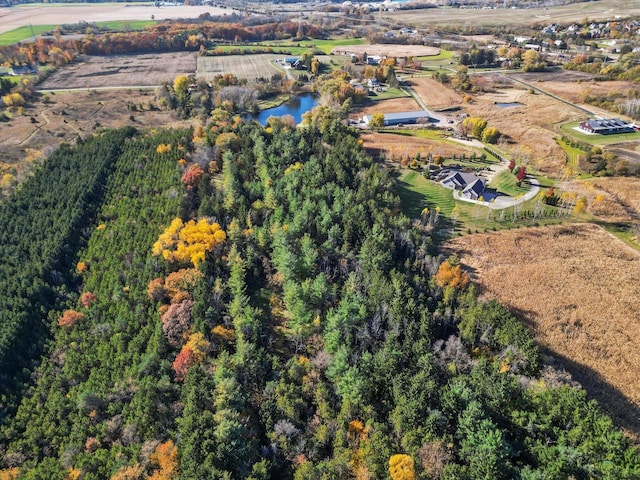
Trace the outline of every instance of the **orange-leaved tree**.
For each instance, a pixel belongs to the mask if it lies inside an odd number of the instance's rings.
[[[62,327],[71,327],[78,323],[78,322],[84,318],[84,314],[75,310],[70,309],[64,311],[62,316],[58,320],[58,325]]]
[[[179,262],[190,262],[197,268],[200,262],[204,260],[206,252],[212,250],[226,239],[226,234],[219,224],[204,218],[197,221],[191,220],[185,224],[180,218],[176,218],[160,236],[153,246],[152,253],[155,257],[161,254],[165,260]]]
[[[152,473],[148,478],[148,480],[169,480],[177,478],[179,473],[178,468],[178,449],[171,440],[169,440],[158,445],[150,458],[152,464],[153,464],[160,468]]]

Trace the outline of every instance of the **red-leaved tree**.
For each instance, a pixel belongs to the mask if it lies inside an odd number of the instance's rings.
[[[172,365],[175,373],[175,380],[180,382],[184,381],[189,368],[197,362],[197,358],[193,350],[185,345],[182,349],[174,361]]]
[[[192,187],[196,185],[204,173],[203,169],[197,164],[191,164],[184,173],[181,180],[188,187]]]

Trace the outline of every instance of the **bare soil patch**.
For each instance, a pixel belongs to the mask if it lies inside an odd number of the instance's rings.
[[[640,336],[640,254],[600,228],[592,224],[523,229],[462,237],[447,243],[446,248],[459,254],[464,265],[468,266],[487,297],[495,298],[512,309],[532,330],[537,341],[562,361],[564,366],[616,420],[638,438],[640,431],[640,355],[638,351]]]
[[[429,108],[434,109],[438,109],[461,105],[461,97],[459,93],[437,81],[431,78],[421,77],[407,79],[408,84]]]
[[[475,150],[459,145],[453,143],[402,135],[398,135],[390,133],[370,132],[362,132],[361,137],[364,142],[363,147],[373,154],[378,155],[384,154],[385,158],[410,158],[419,153],[424,158],[430,153],[434,156],[450,157],[454,155],[470,154],[476,152]]]
[[[204,57],[197,57],[197,69],[196,76],[209,81],[216,75],[230,73],[239,78],[255,79],[258,78],[270,78],[273,74],[285,72],[284,70],[276,66],[274,62],[276,59],[281,60],[284,55],[268,54],[256,54],[252,55],[231,55]]]
[[[392,57],[425,56],[434,56],[440,54],[440,48],[420,45],[381,44],[371,44],[369,45],[355,45],[335,47],[332,51],[333,54],[348,54],[352,53],[359,54],[366,53],[369,55],[376,55]]]
[[[81,21],[92,22],[98,22],[118,20],[151,20],[152,15],[157,20],[181,18],[196,18],[203,14],[208,13],[215,15],[231,14],[234,10],[208,6],[187,6],[183,5],[154,7],[153,3],[132,5],[121,3],[87,5],[83,4],[25,5],[10,7],[0,7],[0,34],[25,25],[59,25],[77,23]]]
[[[169,112],[149,109],[149,103],[154,101],[154,90],[123,89],[115,91],[84,91],[62,92],[47,95],[50,99],[49,103],[36,102],[25,108],[22,116],[15,115],[11,121],[0,124],[0,161],[12,166],[15,172],[19,174],[23,170],[25,159],[30,156],[31,150],[50,152],[62,142],[73,143],[79,136],[84,137],[98,131],[102,128],[117,128],[130,125],[140,129],[188,126],[185,121],[178,120]],[[133,104],[135,110],[130,109]]]
[[[193,74],[196,70],[196,64],[197,52],[173,52],[132,55],[84,56],[72,64],[56,71],[37,87],[42,90],[53,90],[71,88],[129,87],[148,86],[157,86],[167,81],[172,82],[177,76],[185,74]]]

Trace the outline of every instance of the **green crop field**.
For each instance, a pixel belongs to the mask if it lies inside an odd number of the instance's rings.
[[[11,45],[42,34],[43,33],[54,31],[59,25],[31,25],[17,28],[4,33],[0,34],[0,46]],[[94,25],[111,30],[122,31],[141,30],[157,22],[150,20],[135,20],[131,21],[121,20],[98,22]]]
[[[11,45],[45,32],[51,31],[55,29],[57,25],[35,25],[31,26],[23,26],[7,32],[0,34],[0,46]]]

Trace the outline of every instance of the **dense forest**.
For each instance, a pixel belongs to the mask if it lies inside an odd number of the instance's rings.
[[[401,214],[391,173],[365,153],[356,133],[340,123],[312,121],[300,129],[273,118],[266,127],[227,118],[208,126],[205,131],[113,132],[61,149],[10,201],[31,203],[25,207],[3,206],[2,220],[20,225],[38,221],[39,235],[18,227],[1,232],[3,281],[14,285],[16,328],[1,332],[28,345],[31,324],[50,332],[40,366],[27,365],[33,375],[3,397],[4,414],[0,430],[1,478],[50,479],[431,479],[537,479],[640,478],[639,454],[585,392],[564,382],[562,374],[545,365],[529,333],[506,309],[494,302],[481,302],[457,258],[440,258],[428,234]],[[50,298],[32,303],[34,293],[26,287],[37,280]],[[84,165],[92,148],[99,149],[103,167]],[[65,223],[65,238],[52,235],[47,224]],[[90,205],[81,221],[73,205]],[[56,169],[67,170],[67,176],[51,177]],[[15,376],[3,362],[2,373]]]

